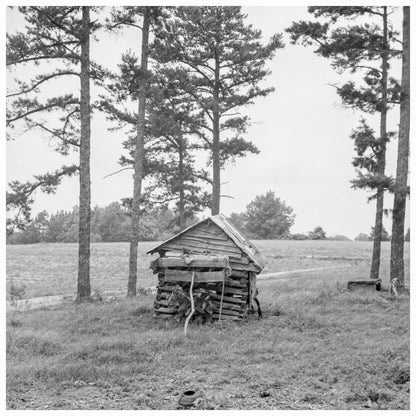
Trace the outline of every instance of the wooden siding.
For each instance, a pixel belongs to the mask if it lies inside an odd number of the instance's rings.
[[[191,282],[193,274],[195,273],[194,280],[195,283],[206,282],[223,282],[225,279],[225,271],[219,271],[197,272],[189,270],[177,270],[167,269],[165,273],[165,282]]]
[[[162,256],[166,255],[170,256],[173,253],[193,253],[223,255],[233,259],[237,259],[238,263],[252,264],[249,270],[259,272],[264,268],[264,263],[259,252],[252,243],[235,228],[232,224],[228,222],[224,216],[220,214],[203,220],[189,227],[173,237],[160,244],[148,252],[149,255],[158,252]]]

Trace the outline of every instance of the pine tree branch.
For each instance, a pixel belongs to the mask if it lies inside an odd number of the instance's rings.
[[[211,86],[213,86],[213,83],[211,79],[202,71],[197,66],[193,64],[188,61],[184,60],[180,60],[180,62],[189,66],[194,69],[195,72],[198,73],[206,79]],[[210,68],[209,68],[209,69],[213,70]],[[203,66],[205,65],[200,65]]]
[[[30,92],[34,91],[37,87],[43,83],[60,76],[74,75],[79,77],[80,74],[76,72],[72,71],[62,71],[64,72],[59,72],[43,76],[39,81],[34,83],[33,85],[28,88],[18,92],[13,93],[6,95],[6,98],[10,98],[16,96],[29,93]]]
[[[208,117],[213,121],[213,117],[211,113],[210,113],[208,108],[207,108],[203,105],[200,103],[200,106],[201,108]],[[200,102],[200,98],[198,95],[191,91],[187,90],[185,91],[190,95],[198,102]]]
[[[106,175],[101,179],[105,179],[109,177],[117,174],[123,171],[127,170],[131,170],[133,169],[132,165],[131,167],[126,167],[112,173]]]
[[[362,65],[352,64],[354,65],[346,66],[345,65],[345,70],[358,69],[368,69],[368,70],[376,72],[381,75],[382,73],[382,71],[376,68],[370,66]]]
[[[43,175],[38,175],[34,176],[34,181],[23,183],[16,181],[9,183],[9,187],[11,188],[11,192],[6,192],[6,210],[9,211],[13,209],[17,209],[17,212],[14,216],[13,220],[8,219],[8,227],[7,231],[9,234],[13,232],[16,226],[21,229],[30,221],[31,205],[33,202],[32,196],[35,191],[39,189],[48,194],[54,193],[64,176],[71,176],[78,172],[79,167],[75,165],[70,166],[64,166],[52,173],[47,173]]]
[[[153,204],[165,204],[165,203],[174,201],[179,199],[179,196],[174,196],[172,197],[171,197],[163,199],[157,199],[151,200],[150,198],[148,199],[147,200],[148,203]]]
[[[63,142],[63,143],[74,146],[79,148],[80,144],[72,140],[68,139],[67,139],[56,131],[50,129],[45,126],[44,124],[36,122],[32,120],[28,122],[34,127],[38,127],[43,130],[50,134],[54,137],[57,138]]]
[[[82,42],[82,34],[78,34],[76,31],[72,30],[68,27],[65,26],[55,19],[48,11],[47,7],[43,8],[43,10],[35,6],[30,7],[40,15],[44,14],[52,24],[56,27],[60,29],[65,33],[75,37],[77,39],[81,42]],[[74,7],[69,10],[69,12],[76,10],[76,7]]]
[[[117,23],[110,25],[106,25],[106,29],[110,32],[119,27],[125,26],[129,26],[137,28],[140,30],[143,30],[143,27],[139,25],[133,23],[125,22],[117,22]]]
[[[40,106],[31,110],[25,111],[27,112],[17,114],[13,117],[6,119],[6,125],[9,125],[15,121],[26,118],[30,115],[41,112],[51,110],[52,108],[61,107],[62,109],[62,103],[56,100],[52,100],[52,102],[51,103],[46,105]],[[64,107],[74,104],[78,104],[79,100],[75,98],[71,99],[73,100],[69,100],[64,103]]]
[[[25,63],[33,61],[43,60],[52,59],[66,59],[69,57],[68,56],[62,53],[55,52],[57,53],[53,54],[43,55],[33,57],[29,57],[21,58],[17,60],[13,61],[10,61],[6,60],[6,66],[9,66],[17,64]]]
[[[198,179],[200,179],[206,182],[207,182],[212,185],[213,181],[213,180],[208,177],[207,174],[202,174],[194,173],[193,176],[194,177]]]

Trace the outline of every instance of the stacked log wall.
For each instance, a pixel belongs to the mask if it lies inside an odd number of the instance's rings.
[[[246,315],[251,305],[250,280],[249,272],[237,271],[233,272],[231,275],[225,278],[224,293],[222,297],[223,285],[222,281],[212,281],[206,282],[196,279],[196,283],[194,283],[194,291],[198,289],[202,288],[209,292],[209,299],[214,307],[213,319],[218,319],[221,307],[221,298],[223,298],[221,315],[221,319],[240,319]],[[186,279],[186,273],[190,279],[193,272],[195,271],[196,276],[204,276],[204,274],[214,274],[213,268],[187,268],[158,268],[158,288],[154,306],[156,314],[163,314],[176,315],[178,308],[169,303],[169,299],[173,292],[176,284],[183,289],[185,293],[189,294],[189,279]],[[225,271],[221,271],[215,270],[216,273],[224,275]],[[166,274],[170,274],[170,278],[166,279]],[[174,274],[178,276],[176,281]]]

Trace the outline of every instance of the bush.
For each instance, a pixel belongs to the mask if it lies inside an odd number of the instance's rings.
[[[336,235],[332,236],[328,238],[329,240],[338,241],[352,241],[347,236],[343,235]]]
[[[12,281],[9,287],[8,293],[9,293],[11,301],[13,302],[19,299],[22,299],[25,293],[26,287],[26,285],[22,283]]]
[[[289,239],[296,240],[307,240],[308,238],[305,234],[297,233],[295,234],[290,235]]]
[[[361,233],[359,234],[355,237],[354,241],[370,241],[370,237],[366,234],[365,233]]]

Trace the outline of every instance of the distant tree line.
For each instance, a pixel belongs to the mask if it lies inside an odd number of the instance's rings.
[[[361,233],[356,236],[354,240],[357,241],[373,241],[374,239],[374,227],[372,227],[370,234]],[[392,236],[388,234],[387,230],[383,227],[382,232],[382,241],[390,241],[392,240]],[[406,242],[410,242],[410,229],[409,227],[404,237],[404,241]]]
[[[75,206],[72,211],[60,211],[50,214],[46,211],[39,212],[25,229],[7,236],[7,244],[32,244],[44,242],[53,243],[78,243],[79,208]],[[118,202],[114,202],[105,207],[95,206],[91,212],[91,233],[90,237],[92,242],[129,242],[131,230],[131,221],[128,209]],[[167,239],[180,230],[178,216],[170,209],[166,207],[158,207],[143,213],[139,231],[139,241],[158,241]],[[187,221],[189,225],[198,219],[188,217]]]
[[[295,215],[292,208],[275,195],[274,191],[269,191],[265,194],[256,196],[247,206],[245,212],[229,214],[228,220],[249,238],[254,239],[320,240],[337,241],[352,241],[348,236],[337,234],[328,237],[322,226],[317,226],[312,230],[306,233],[291,233],[290,229],[294,223]],[[77,205],[70,211],[61,210],[55,213],[49,213],[45,210],[38,213],[30,223],[23,230],[7,235],[6,240],[7,244],[66,243],[78,243],[79,209]],[[129,242],[131,230],[130,208],[127,203],[114,202],[104,207],[95,206],[91,212],[91,242]],[[199,217],[188,215],[184,224],[178,211],[167,206],[156,206],[142,211],[139,232],[139,241],[162,241],[171,237],[186,227],[198,221]],[[369,234],[361,233],[356,236],[354,241],[374,241],[374,226]],[[383,226],[382,241],[390,241],[391,237]],[[405,241],[410,241],[410,227],[405,236]]]

